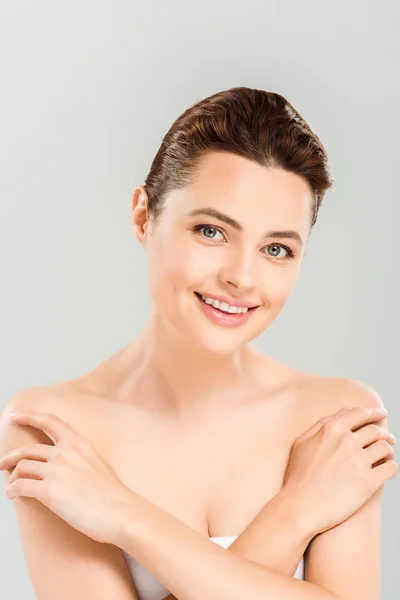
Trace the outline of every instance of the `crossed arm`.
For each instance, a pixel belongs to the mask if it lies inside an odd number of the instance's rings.
[[[274,496],[250,524],[226,550],[233,552],[244,558],[260,564],[265,565],[290,577],[293,576],[311,540],[311,535],[306,518],[302,518],[300,514],[295,515],[295,506],[280,494]],[[163,600],[178,600],[173,594],[169,594]]]
[[[256,600],[380,600],[379,529],[380,499],[384,488],[380,488],[361,509],[341,524],[315,537],[310,541],[306,520],[298,522],[292,517],[298,513],[292,500],[279,493],[259,514],[251,524],[227,550],[219,546],[168,513],[141,497],[122,515],[123,523],[117,545],[133,556],[159,580],[172,593],[165,599],[194,600],[242,600],[247,597]],[[292,578],[307,545],[307,581]]]
[[[212,600],[246,598],[269,600],[381,600],[380,535],[381,503],[384,487],[382,485],[363,506],[347,519],[324,533],[312,532],[312,507],[297,506],[295,499],[288,500],[280,493],[269,502],[227,550],[222,548],[169,515],[155,513],[137,537],[145,542],[140,546],[140,560],[172,593],[163,600]],[[345,386],[341,391],[346,405],[374,406],[383,407],[383,403],[376,392],[363,383],[344,380]],[[305,552],[305,581],[293,579],[293,574]],[[135,533],[129,543],[129,522],[127,522],[127,548],[133,550]],[[389,428],[386,418],[380,425]],[[157,565],[155,573],[151,565]]]
[[[100,544],[76,531],[37,501],[29,498],[18,498],[15,502],[25,553],[37,596],[43,598],[80,596],[95,597],[135,598],[130,576],[118,547],[123,548],[142,563],[172,594],[166,599],[193,600],[233,600],[246,598],[272,600],[380,600],[380,511],[381,487],[367,503],[346,521],[324,533],[310,538],[308,517],[313,516],[309,507],[287,504],[281,494],[272,499],[234,543],[226,550],[140,496],[133,495],[131,506],[127,508],[113,544]],[[15,447],[36,442],[47,443],[29,428],[8,440],[3,440],[3,444]],[[295,580],[292,576],[306,548],[306,581]],[[370,394],[357,402],[353,393],[352,404],[373,404]],[[34,405],[32,409],[46,410],[48,406]],[[10,410],[19,410],[21,406],[12,404]]]

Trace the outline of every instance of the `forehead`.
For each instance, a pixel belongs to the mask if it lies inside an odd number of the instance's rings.
[[[212,205],[234,217],[240,218],[244,222],[246,213],[251,222],[256,214],[259,219],[265,222],[261,217],[264,215],[266,219],[274,218],[274,225],[287,226],[291,224],[300,227],[309,225],[311,206],[311,191],[305,179],[296,174],[278,168],[270,169],[245,158],[226,152],[213,152],[204,156],[198,166],[191,186],[173,193],[174,199],[171,203],[179,214],[190,212],[191,209]]]

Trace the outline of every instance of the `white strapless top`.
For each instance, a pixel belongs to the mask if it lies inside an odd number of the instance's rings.
[[[162,600],[171,593],[145,568],[133,557],[121,548],[125,560],[132,577],[137,593],[139,600]],[[210,540],[225,548],[229,547],[238,536],[225,536],[221,537],[211,537]],[[300,562],[293,577],[299,579],[304,580],[304,556]]]

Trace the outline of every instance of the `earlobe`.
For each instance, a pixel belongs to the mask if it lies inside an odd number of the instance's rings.
[[[132,224],[134,232],[136,238],[143,246],[146,250],[147,235],[148,223],[148,214],[146,197],[144,193],[139,190],[137,189],[133,195],[132,200]],[[141,193],[138,195],[138,190]]]
[[[146,243],[147,237],[145,229],[145,227],[143,228],[138,225],[135,223],[133,224],[134,234],[136,238],[142,246],[146,249]]]

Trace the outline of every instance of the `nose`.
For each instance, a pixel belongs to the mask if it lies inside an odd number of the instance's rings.
[[[251,258],[250,253],[238,252],[229,257],[229,261],[220,268],[219,273],[221,281],[226,285],[232,286],[243,291],[254,289],[256,282],[256,278],[254,260],[254,256]]]

